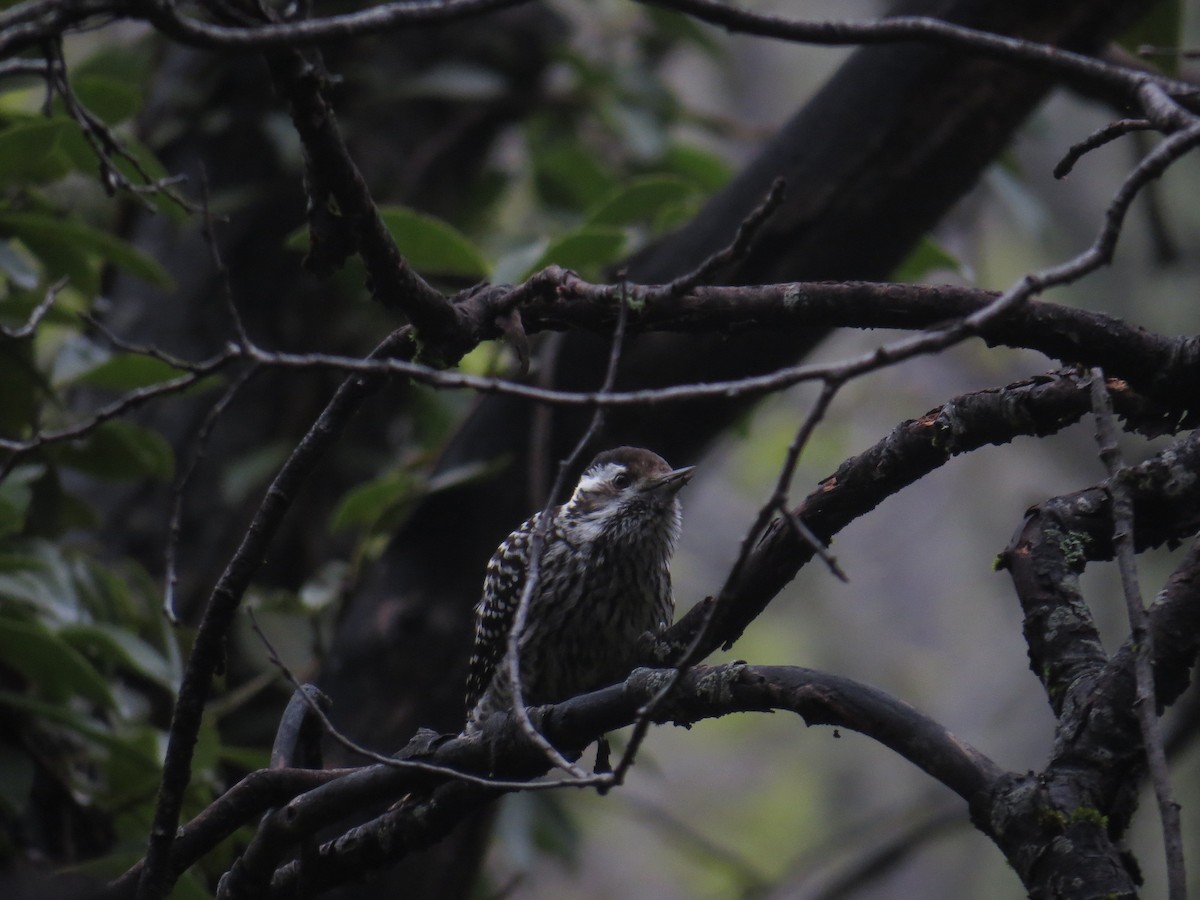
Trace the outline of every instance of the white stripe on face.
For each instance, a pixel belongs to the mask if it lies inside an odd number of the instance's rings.
[[[594,493],[598,491],[618,474],[625,471],[625,466],[618,463],[609,463],[596,470],[586,473],[579,483],[572,499],[578,499],[582,494]]]

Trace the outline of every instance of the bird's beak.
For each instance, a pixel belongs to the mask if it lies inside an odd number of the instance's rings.
[[[694,465],[673,470],[660,477],[646,486],[645,491],[657,493],[661,492],[671,496],[678,492],[691,478],[695,468]]]

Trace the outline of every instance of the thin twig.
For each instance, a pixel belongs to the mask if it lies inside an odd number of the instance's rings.
[[[702,656],[700,650],[707,645],[710,630],[722,607],[733,601],[734,589],[751,554],[777,510],[786,510],[787,495],[800,454],[843,382],[839,380],[828,380],[821,395],[791,443],[771,497],[762,506],[740,545],[739,554],[715,600],[708,604],[703,618],[688,646],[676,661],[672,675],[653,699],[640,713],[633,735],[613,773],[614,781],[619,784],[632,761],[633,751],[643,738],[653,717],[667,700],[685,674]],[[799,528],[796,534],[818,554],[825,550],[824,546],[794,514],[787,519]],[[845,575],[828,554],[823,557],[834,573],[845,581]]]
[[[309,709],[320,722],[330,738],[351,753],[391,768],[419,771],[484,787],[508,790],[528,790],[551,789],[574,783],[561,781],[541,782],[516,781],[491,778],[419,760],[399,758],[374,751],[350,738],[335,726],[318,702],[301,689],[305,686],[282,660],[276,649],[261,627],[253,608],[247,607],[252,628],[267,652],[269,662],[276,667],[289,683],[309,705]],[[585,780],[592,778],[583,772]]]
[[[182,522],[183,495],[193,474],[203,458],[209,437],[221,415],[240,391],[261,368],[255,363],[242,373],[210,410],[192,442],[192,451],[186,467],[173,492],[172,509],[168,530],[168,539],[165,555],[165,583],[163,605],[164,613],[173,626],[178,624],[175,601],[175,590],[177,581],[176,556]],[[211,211],[207,175],[202,166],[201,184],[202,236],[209,250],[211,263],[217,273],[222,289],[222,295],[230,314],[235,331],[244,346],[249,340],[236,306],[228,270],[224,263],[215,237],[214,220]]]
[[[37,304],[24,324],[16,328],[0,327],[0,335],[10,339],[19,340],[27,338],[33,335],[45,316],[50,310],[59,294],[68,284],[69,279],[64,276],[49,286],[43,299]]]
[[[68,115],[75,121],[100,164],[100,180],[109,196],[120,190],[133,195],[148,212],[155,212],[155,207],[145,195],[162,194],[186,212],[195,212],[197,208],[171,188],[187,179],[183,176],[172,176],[156,179],[151,176],[137,156],[130,152],[107,124],[83,105],[70,85],[60,37],[47,43],[50,63],[49,82],[53,91],[61,98]],[[142,185],[131,181],[114,162],[114,157],[125,161],[142,180]]]
[[[190,780],[195,742],[214,675],[223,657],[226,634],[244,594],[284,516],[301,484],[340,436],[343,428],[370,392],[382,382],[380,378],[351,377],[344,380],[326,406],[273,479],[239,545],[210,595],[186,666],[172,718],[161,780],[147,850],[146,863],[138,881],[137,900],[157,900],[166,895],[170,855],[186,788]],[[403,347],[411,351],[411,329],[403,328],[386,337],[372,352],[373,357],[400,352]]]
[[[647,735],[656,713],[664,705],[693,665],[693,659],[698,656],[697,651],[706,634],[716,608],[715,604],[707,604],[706,615],[689,644],[681,654],[670,675],[654,696],[638,710],[630,737],[617,764],[607,776],[603,790],[622,784],[626,775],[632,766],[638,752]]]
[[[791,484],[801,454],[815,432],[817,426],[826,414],[843,382],[830,379],[825,382],[821,395],[800,427],[788,449],[774,492],[762,510],[768,518],[771,508],[778,510],[802,541],[809,546],[835,577],[846,583],[848,578],[826,546],[790,508],[788,500]],[[743,553],[747,552],[747,542],[743,542]],[[761,534],[761,530],[754,536],[755,543]],[[743,562],[739,556],[739,563]]]
[[[706,607],[702,621],[676,662],[672,674],[652,700],[641,709],[630,740],[612,775],[613,783],[620,784],[632,763],[635,752],[643,740],[654,717],[667,701],[689,669],[701,659],[700,649],[706,645],[710,630],[723,604],[730,602],[731,591],[754,548],[777,509],[786,510],[787,494],[800,453],[837,392],[840,381],[827,381],[820,397],[791,444],[771,498],[760,509],[755,521],[743,539],[738,557],[717,598]],[[793,514],[788,520],[799,526],[798,535],[820,555],[826,548]],[[845,580],[845,576],[832,558],[823,553],[823,558],[835,574]]]
[[[789,41],[819,45],[864,45],[919,41],[967,48],[976,52],[1070,76],[1083,82],[1115,88],[1130,94],[1141,84],[1153,79],[1171,93],[1185,96],[1194,91],[1194,84],[1110,63],[1056,46],[985,32],[930,17],[899,16],[869,21],[827,21],[809,22],[756,13],[712,0],[640,0],[647,5],[663,7],[733,31]],[[388,3],[352,13],[281,23],[262,24],[248,27],[220,25],[182,16],[171,0],[137,0],[132,14],[143,17],[177,41],[201,46],[248,50],[339,40],[365,34],[379,34],[412,24],[454,21],[522,4],[528,0],[421,0],[417,2]]]
[[[237,358],[237,354],[227,351],[202,362],[189,364],[188,371],[178,377],[130,391],[117,400],[98,409],[86,420],[56,430],[39,432],[27,439],[18,441],[0,438],[0,450],[7,451],[11,454],[0,467],[0,480],[7,476],[18,461],[26,455],[51,444],[70,441],[85,437],[106,422],[160,397],[179,393],[189,388],[207,376],[223,368]]]
[[[675,279],[666,285],[647,294],[646,302],[654,302],[685,295],[701,285],[710,283],[723,266],[738,261],[745,256],[763,225],[767,222],[784,199],[786,184],[784,178],[780,177],[773,181],[763,202],[746,216],[739,225],[732,241],[728,246],[705,259],[697,268]]]
[[[273,23],[250,26],[233,26],[210,23],[180,15],[173,0],[136,0],[134,14],[144,18],[173,39],[195,46],[250,51],[285,46],[293,47],[372,34],[381,34],[407,26],[458,21],[521,5],[530,0],[401,0],[350,13],[284,23]]]
[[[1107,208],[1100,231],[1090,246],[1064,263],[1025,275],[980,309],[947,326],[900,339],[835,365],[798,365],[762,375],[722,382],[639,391],[576,393],[556,391],[460,373],[447,373],[408,362],[347,360],[320,354],[298,356],[268,353],[252,346],[245,352],[265,364],[292,367],[319,365],[360,371],[391,367],[425,383],[472,388],[486,392],[501,392],[540,401],[585,406],[641,405],[656,402],[765,394],[806,380],[848,380],[914,357],[938,353],[974,335],[1023,304],[1051,288],[1076,282],[1111,261],[1130,205],[1146,185],[1163,174],[1167,168],[1200,143],[1200,119],[1193,118],[1191,124],[1165,138],[1127,175]],[[1146,84],[1139,94],[1147,108],[1171,102],[1156,85]],[[1172,106],[1181,115],[1186,114],[1178,106]]]
[[[1155,125],[1147,118],[1125,118],[1113,122],[1099,129],[1084,139],[1072,145],[1053,170],[1053,176],[1057,179],[1065,178],[1073,169],[1076,163],[1086,154],[1129,133],[1140,131],[1155,130]]]
[[[1138,56],[1149,58],[1154,57],[1164,57],[1194,59],[1200,58],[1200,49],[1188,49],[1177,47],[1146,45],[1138,45],[1136,52]]]
[[[670,9],[734,32],[792,42],[831,46],[887,44],[901,42],[923,41],[965,48],[978,53],[1070,76],[1083,82],[1116,88],[1130,95],[1147,82],[1157,82],[1174,95],[1189,96],[1195,92],[1195,84],[1104,61],[1056,46],[979,30],[928,16],[895,16],[865,21],[805,21],[756,12],[741,6],[734,6],[715,0],[637,0],[645,5]]]
[[[216,237],[215,227],[216,219],[211,211],[209,187],[206,169],[202,165],[200,176],[202,223],[201,234],[209,250],[210,260],[221,284],[222,298],[228,312],[236,335],[243,347],[251,343],[239,311],[232,287],[229,270],[224,262]]]
[[[162,607],[165,616],[174,627],[180,625],[176,605],[176,589],[178,581],[177,554],[182,527],[183,503],[185,492],[196,470],[204,458],[211,433],[228,406],[259,370],[258,366],[253,365],[242,372],[210,409],[190,444],[191,450],[185,467],[172,492],[171,512],[168,527],[168,538],[165,551],[164,593]]]
[[[49,80],[55,66],[55,62],[48,59],[11,59],[0,62],[0,77],[34,76]]]
[[[578,467],[579,461],[603,426],[605,415],[603,408],[596,408],[588,427],[567,458],[561,461],[555,481],[530,540],[528,563],[521,597],[508,635],[505,659],[511,686],[512,709],[522,730],[546,755],[555,766],[567,772],[575,779],[588,779],[587,773],[564,757],[532,725],[525,706],[520,676],[520,639],[525,629],[532,598],[537,586],[545,540],[551,526],[555,501],[565,486],[567,476]],[[606,394],[614,385],[623,345],[628,305],[623,291],[605,374],[599,393]]]
[[[121,337],[107,327],[104,322],[87,313],[80,313],[81,318],[100,333],[114,348],[125,352],[155,359],[183,372],[196,372],[206,366],[206,362],[196,363],[166,352],[155,345],[140,344]],[[231,344],[224,349],[223,355],[231,359],[248,358],[247,354],[235,345]]]
[[[1127,473],[1117,439],[1118,433],[1103,371],[1095,367],[1092,371],[1091,395],[1096,424],[1099,453],[1109,472],[1108,489],[1111,499],[1113,526],[1113,544],[1121,578],[1133,645],[1136,691],[1135,709],[1161,819],[1167,868],[1169,900],[1187,900],[1187,884],[1178,804],[1173,800],[1156,699],[1153,666],[1154,652],[1153,637],[1139,584],[1134,533],[1133,499],[1125,480]]]
[[[528,449],[529,507],[534,508],[543,506],[553,494],[548,483],[548,473],[550,469],[549,452],[553,444],[553,409],[545,404],[537,404],[532,411]],[[539,387],[550,389],[553,385],[560,351],[565,342],[563,333],[553,333],[546,337],[539,348],[535,382]]]

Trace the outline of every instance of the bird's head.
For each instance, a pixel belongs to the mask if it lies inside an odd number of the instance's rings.
[[[591,525],[599,531],[606,531],[619,522],[625,522],[632,528],[643,527],[654,519],[668,519],[673,530],[678,528],[679,509],[676,495],[691,477],[694,467],[674,469],[656,453],[642,448],[621,447],[598,454],[585,470],[566,508],[568,513]]]

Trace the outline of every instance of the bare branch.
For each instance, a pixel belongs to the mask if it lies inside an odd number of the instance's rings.
[[[1137,690],[1134,705],[1161,820],[1168,875],[1168,895],[1171,900],[1186,900],[1187,887],[1179,811],[1179,805],[1173,800],[1157,705],[1153,662],[1156,656],[1153,635],[1139,586],[1134,535],[1134,507],[1131,493],[1125,481],[1129,471],[1125,465],[1119,448],[1111,403],[1102,370],[1092,369],[1092,403],[1097,425],[1097,441],[1101,458],[1108,469],[1114,548],[1119,567],[1131,632]]]
[[[7,58],[34,47],[42,49],[47,41],[57,40],[67,31],[93,18],[117,14],[123,5],[117,0],[73,0],[69,3],[58,0],[27,0],[0,12],[0,58]]]
[[[926,41],[969,49],[978,53],[1075,78],[1094,85],[1118,89],[1128,98],[1145,82],[1154,80],[1175,96],[1191,97],[1196,87],[1186,82],[1151,75],[1145,71],[1102,62],[1092,57],[1049,45],[974,29],[931,17],[896,16],[860,22],[836,21],[808,22],[760,13],[710,0],[637,0],[647,5],[672,9],[733,32],[801,43],[833,46],[878,44],[908,41]]]
[[[241,51],[251,51],[282,47],[293,47],[320,42],[346,39],[369,34],[380,34],[406,27],[452,22],[523,4],[528,0],[420,0],[386,3],[366,10],[311,20],[243,26],[233,26],[209,23],[181,15],[174,0],[134,0],[133,11],[175,40],[195,46]]]
[[[169,861],[185,790],[190,779],[194,745],[214,673],[222,657],[225,637],[244,593],[299,487],[333,444],[362,401],[381,383],[382,377],[352,376],[344,381],[317,420],[276,475],[241,542],[209,598],[186,667],[172,719],[162,777],[144,868],[139,879],[137,900],[158,900],[166,894],[170,871]],[[409,329],[402,329],[386,338],[371,355],[377,357],[393,353],[413,352]]]
[[[180,827],[172,851],[169,880],[173,884],[181,874],[213,850],[233,833],[257,816],[313,788],[343,777],[357,769],[325,769],[321,770],[280,768],[260,770],[250,773],[223,793],[191,821]],[[120,900],[133,897],[144,866],[144,860],[140,860],[108,885],[101,896],[105,900]]]
[[[1072,145],[1053,170],[1053,174],[1056,179],[1065,178],[1073,169],[1075,165],[1084,155],[1125,135],[1138,131],[1156,130],[1156,126],[1148,119],[1133,119],[1127,118],[1115,121],[1093,133],[1083,140]]]
[[[73,425],[54,430],[39,432],[25,440],[0,439],[0,449],[10,454],[0,468],[1,481],[23,457],[48,445],[76,440],[90,434],[103,424],[160,397],[181,393],[206,377],[224,368],[237,358],[237,352],[227,351],[201,362],[186,365],[186,371],[178,377],[130,391],[118,399],[98,409],[86,419]]]
[[[783,178],[776,178],[762,203],[749,214],[739,225],[732,241],[727,247],[711,256],[695,269],[673,280],[658,291],[648,293],[644,302],[657,304],[665,300],[675,299],[685,296],[701,285],[712,283],[722,268],[741,259],[748,251],[760,229],[783,201],[786,187]]]
[[[175,191],[173,187],[185,180],[182,176],[172,176],[156,179],[149,174],[138,157],[130,151],[105,122],[86,108],[77,96],[69,80],[60,37],[47,43],[49,63],[48,88],[60,97],[67,113],[79,127],[87,143],[95,155],[100,167],[100,182],[110,197],[118,191],[123,191],[135,197],[147,211],[154,212],[155,208],[147,196],[160,194],[173,202],[186,212],[194,212],[196,207]],[[116,160],[124,160],[141,179],[141,183],[136,183],[128,178],[116,164]]]
[[[846,461],[793,511],[823,542],[886,499],[957,455],[990,444],[1005,444],[1020,435],[1044,435],[1054,433],[1089,412],[1088,387],[1070,373],[1060,373],[996,389],[961,396],[915,420],[905,422],[867,451]],[[702,656],[722,645],[729,646],[812,556],[812,550],[783,520],[775,520],[758,543],[712,626],[711,637],[699,648]],[[700,620],[711,613],[700,606],[683,617],[664,637],[669,648],[688,644]],[[1124,389],[1117,394],[1123,407],[1137,416],[1141,403]],[[1177,516],[1163,520],[1173,522],[1172,535],[1181,529]],[[1169,477],[1165,471],[1147,485]],[[1166,539],[1166,534],[1156,534],[1157,542]]]
[[[473,345],[462,346],[454,308],[408,264],[387,229],[362,174],[349,153],[332,110],[325,97],[322,68],[304,58],[297,50],[270,55],[267,60],[276,90],[286,100],[294,126],[304,146],[312,206],[324,208],[331,203],[336,207],[347,235],[354,237],[350,245],[360,254],[369,276],[372,293],[383,305],[403,312],[417,331],[424,346],[423,353],[436,363],[453,362]]]
[[[64,277],[49,286],[42,300],[37,304],[24,324],[16,328],[0,327],[0,336],[15,340],[21,340],[32,336],[45,316],[50,310],[59,294],[67,285],[68,279]]]
[[[844,678],[795,667],[736,667],[697,668],[683,676],[669,715],[682,723],[742,711],[778,709],[799,713],[810,724],[826,724],[860,731],[893,749],[968,800],[986,791],[1002,774],[996,765],[921,713],[884,693]],[[354,830],[352,839],[332,841],[321,846],[307,875],[317,887],[329,887],[365,870],[394,861],[410,849],[426,844],[457,823],[464,811],[495,795],[462,783],[445,785],[436,792],[452,806],[450,813],[425,811],[426,820],[404,824],[390,816]],[[537,729],[558,747],[583,747],[600,735],[635,720],[673,673],[639,669],[625,683],[535,711]],[[362,806],[368,797],[377,800],[416,787],[410,778],[372,767],[341,781],[336,789],[317,789],[288,805],[297,837]],[[431,757],[456,768],[469,769],[482,766],[515,774],[546,763],[539,749],[519,740],[525,735],[516,721],[509,720],[502,731],[487,735],[460,736],[439,745]],[[272,883],[272,896],[286,897],[296,884],[294,866],[281,868]],[[573,787],[573,779],[555,783]]]
[[[166,547],[164,553],[164,589],[162,605],[164,614],[172,625],[180,625],[176,605],[176,589],[178,581],[177,557],[182,527],[184,496],[190,482],[204,458],[210,435],[227,408],[258,371],[257,367],[251,366],[239,375],[207,413],[190,445],[190,450],[187,462],[173,489]]]
[[[1078,576],[1087,561],[1113,558],[1114,553],[1110,481],[1103,485],[1054,498],[1028,510],[1024,524],[1002,555],[998,565],[1010,571],[1025,614],[1025,635],[1029,645],[1031,670],[1041,679],[1057,716],[1062,719],[1086,717],[1093,705],[1096,684],[1108,663],[1089,609],[1079,593]],[[1123,480],[1128,486],[1136,519],[1141,524],[1133,539],[1137,551],[1190,535],[1200,528],[1200,516],[1191,488],[1177,489],[1179,477],[1195,485],[1196,481],[1189,473],[1200,463],[1200,432],[1193,432],[1128,471]],[[1178,679],[1179,671],[1160,660],[1157,676]],[[1175,666],[1183,664],[1187,656],[1175,656]]]

